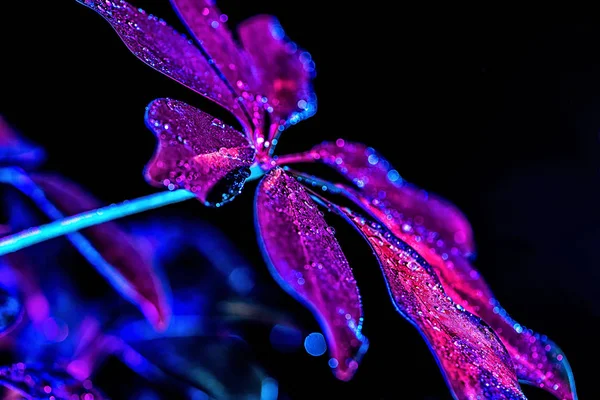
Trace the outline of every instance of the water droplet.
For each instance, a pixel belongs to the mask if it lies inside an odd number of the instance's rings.
[[[400,175],[397,170],[391,169],[393,170],[388,171],[387,176],[388,180],[392,182],[396,182],[400,180]]]
[[[319,356],[323,355],[326,351],[327,347],[324,336],[320,333],[315,332],[310,334],[305,338],[304,345],[305,348],[308,353],[313,356]]]
[[[222,129],[226,128],[225,127],[225,125],[220,119],[214,118],[211,123],[212,123],[213,126],[216,126]]]
[[[412,260],[406,264],[406,265],[410,270],[415,271],[419,268],[419,264],[416,261]]]

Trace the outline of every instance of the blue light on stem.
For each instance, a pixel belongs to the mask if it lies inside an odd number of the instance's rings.
[[[37,196],[27,193],[48,216],[56,221],[48,224],[30,228],[17,233],[0,238],[0,256],[17,251],[23,248],[57,237],[75,232],[82,229],[131,215],[196,198],[192,192],[183,189],[154,194],[92,210],[66,218],[50,203],[46,200],[41,189],[37,188]],[[23,180],[28,179],[25,173],[13,168],[2,168],[0,172],[0,181],[11,184],[23,191],[24,185]],[[258,179],[265,174],[257,164],[251,168],[251,175],[247,178],[246,182]],[[43,199],[43,201],[36,201],[36,198]],[[29,185],[34,185],[32,181]]]
[[[138,213],[195,198],[194,193],[184,190],[163,192],[142,197],[133,200],[107,206],[65,218],[43,225],[27,229],[15,234],[0,238],[0,256],[6,254],[17,251],[23,248],[60,236],[74,232],[92,226]]]
[[[135,291],[117,269],[105,259],[85,236],[78,232],[65,232],[69,240],[80,253],[103,276],[127,299],[136,305]],[[25,172],[18,168],[0,168],[0,182],[8,184],[19,190],[28,197],[51,219],[65,221],[62,212],[53,205],[46,197],[43,191]],[[27,236],[20,233],[15,235],[5,237],[0,239],[0,243],[7,243],[6,250],[0,246],[0,254],[5,254],[27,245]],[[59,228],[52,224],[48,224],[41,227],[33,228],[36,232],[42,232],[40,236],[30,236],[38,242],[51,237]],[[50,232],[46,231],[46,227],[50,227]]]
[[[66,234],[69,240],[73,245],[96,269],[102,275],[127,299],[137,305],[135,291],[118,270],[105,259],[85,236],[78,232],[69,230],[87,223],[89,226],[101,223],[99,218],[124,216],[130,208],[121,209],[120,213],[115,213],[113,208],[119,206],[111,206],[104,208],[111,210],[108,214],[103,212],[95,219],[87,213],[64,219],[64,215],[47,199],[42,189],[23,171],[17,168],[0,168],[0,182],[12,185],[28,197],[50,218],[61,221],[26,230],[17,234],[5,237],[0,239],[0,255],[5,254],[50,238]],[[74,218],[82,218],[70,224],[67,222]],[[34,232],[33,236],[27,236],[27,232]],[[148,205],[153,203],[147,201],[141,205]],[[96,209],[91,213],[96,213]]]
[[[251,166],[250,170],[251,174],[250,175],[247,179],[246,181],[250,181],[258,179],[263,176],[265,172],[258,164],[255,164]]]

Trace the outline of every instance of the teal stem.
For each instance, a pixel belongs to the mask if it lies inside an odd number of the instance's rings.
[[[184,190],[166,191],[138,198],[133,200],[111,205],[68,217],[43,225],[26,229],[20,232],[0,238],[0,256],[17,251],[23,248],[57,237],[74,232],[92,226],[157,208],[195,198],[194,193]]]
[[[89,227],[164,206],[196,198],[192,192],[180,189],[173,191],[162,192],[111,205],[57,220],[47,224],[26,229],[20,232],[0,238],[0,256],[17,251],[35,244]],[[264,171],[256,164],[251,167],[251,174],[246,181],[250,181],[258,179],[264,175]]]
[[[263,176],[265,172],[258,164],[257,162],[250,167],[250,175],[246,180],[246,182],[258,179],[262,177]]]
[[[114,265],[107,261],[88,239],[80,233],[64,231],[67,237],[73,245],[87,261],[119,291],[126,299],[139,306],[139,296],[127,280]],[[46,196],[44,192],[21,168],[0,168],[0,183],[9,184],[20,191],[34,202],[40,210],[53,220],[65,220],[65,217],[59,209],[54,206]],[[0,254],[6,254],[27,246],[29,242],[20,239],[26,236],[22,233],[16,235],[8,236],[0,239],[0,243],[7,245],[6,251],[0,246]],[[60,227],[54,228],[48,225],[32,229],[44,228],[45,232],[49,229],[51,233],[56,233]],[[40,239],[44,241],[44,237],[38,236],[36,242]],[[148,318],[155,323],[152,316]],[[140,307],[143,312],[144,307]]]

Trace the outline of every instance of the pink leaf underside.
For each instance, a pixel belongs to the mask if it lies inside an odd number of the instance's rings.
[[[424,257],[436,273],[449,296],[468,311],[479,316],[490,325],[499,336],[511,356],[520,380],[547,390],[559,399],[572,400],[577,398],[571,370],[562,350],[544,335],[537,334],[514,321],[499,304],[492,292],[469,259],[464,256],[464,250],[473,248],[471,230],[463,216],[442,200],[436,199],[430,210],[426,206],[432,197],[412,196],[423,192],[411,187],[410,191],[405,191],[403,186],[385,180],[393,169],[385,159],[363,145],[346,143],[342,147],[327,143],[316,148],[321,160],[336,167],[340,172],[356,182],[360,180],[363,187],[359,189],[345,188],[350,197],[390,230],[394,235],[408,244]],[[440,221],[446,221],[448,227],[444,229],[440,223],[428,223],[435,218],[440,218],[435,209],[450,212],[450,217],[441,217]],[[465,238],[467,241],[452,241],[452,232],[455,238]],[[471,243],[466,249],[459,245]],[[447,236],[442,236],[438,231],[445,232]]]
[[[434,272],[419,254],[378,225],[359,216],[346,209],[340,210],[368,241],[379,261],[392,297],[399,312],[416,326],[427,342],[444,374],[448,384],[457,399],[526,399],[518,384],[512,362],[503,344],[490,327],[481,320],[454,302],[444,291]]]
[[[193,44],[190,40],[158,18],[121,0],[76,0],[94,10],[108,21],[132,53],[149,66],[196,92],[216,102],[231,112],[243,123],[247,120],[246,115],[239,105],[233,92],[210,64],[200,49]]]
[[[311,85],[311,75],[314,70],[314,64],[309,53],[299,48],[285,37],[283,30],[274,16],[260,15],[242,22],[238,28],[241,43],[250,56],[254,64],[260,85],[259,89],[262,95],[266,96],[272,109],[271,117],[276,126],[290,121],[295,124],[294,119],[302,119],[303,114],[314,112],[316,108],[315,99]]]
[[[264,253],[271,266],[271,271],[282,286],[311,309],[320,322],[328,342],[331,356],[330,365],[339,379],[345,380],[351,379],[368,344],[367,339],[361,334],[362,310],[358,289],[350,267],[333,233],[333,229],[328,226],[317,206],[297,181],[278,168],[271,171],[263,178],[258,187],[255,206],[257,230],[262,243]]]
[[[0,367],[0,385],[8,388],[18,393],[22,396],[28,399],[46,399],[61,400],[82,399],[101,400],[105,398],[100,392],[93,388],[92,383],[88,380],[80,382],[72,378],[67,374],[61,371],[53,371],[28,368],[24,363],[19,363],[8,367]]]
[[[117,277],[119,282],[123,283],[124,287],[116,287],[139,305],[141,309],[155,327],[161,329],[167,326],[170,316],[170,309],[161,282],[154,272],[151,261],[148,257],[143,254],[130,236],[120,229],[116,223],[110,222],[81,230],[81,232],[113,268],[106,272]],[[98,208],[101,203],[76,184],[56,175],[38,173],[31,176],[35,183],[40,186],[49,200],[66,215],[72,215]]]
[[[146,123],[158,139],[157,149],[146,169],[146,177],[149,183],[159,187],[166,187],[171,190],[182,188],[194,192],[202,202],[220,204],[230,200],[238,194],[250,173],[249,168],[254,161],[255,150],[244,135],[210,115],[182,102],[169,99],[156,99],[147,107]],[[214,196],[219,183],[215,201],[210,201]]]

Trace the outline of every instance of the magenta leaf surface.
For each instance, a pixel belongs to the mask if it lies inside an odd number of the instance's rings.
[[[284,288],[307,306],[319,320],[328,342],[332,358],[329,363],[337,377],[342,380],[351,379],[368,344],[367,339],[361,334],[362,322],[362,309],[358,289],[350,267],[333,233],[314,202],[299,183],[281,169],[277,168],[269,172],[260,183],[257,192],[255,207],[257,229],[265,256],[271,267],[272,274]]]
[[[26,399],[73,400],[71,399],[100,400],[106,399],[99,391],[93,388],[92,383],[88,380],[81,382],[74,379],[64,372],[60,371],[35,368],[29,367],[22,363],[18,363],[8,367],[0,367],[0,385],[10,389],[18,393]]]
[[[492,291],[470,261],[454,252],[443,243],[427,240],[430,236],[428,232],[412,225],[407,221],[396,216],[391,219],[381,219],[388,229],[423,255],[442,283],[447,294],[456,302],[469,311],[479,316],[489,324],[499,336],[512,358],[519,379],[523,382],[542,388],[562,400],[577,400],[575,385],[570,367],[562,350],[546,336],[536,333],[513,320],[494,297]],[[381,210],[373,206],[364,206],[375,215],[380,214]]]
[[[242,22],[238,28],[239,36],[243,46],[250,56],[256,68],[259,84],[255,90],[267,97],[267,101],[270,107],[272,124],[269,140],[273,139],[286,124],[294,124],[315,114],[317,106],[316,98],[311,85],[311,79],[314,75],[315,66],[309,53],[299,48],[285,36],[283,29],[275,17],[260,15]]]
[[[338,209],[362,234],[369,243],[378,259],[392,298],[399,312],[418,329],[427,342],[445,376],[447,382],[456,399],[526,399],[520,389],[511,359],[502,343],[490,327],[483,321],[452,301],[428,264],[418,253],[387,231],[380,225],[365,219],[346,209]]]
[[[370,148],[362,144],[349,142],[340,139],[335,142],[325,142],[312,149],[314,155],[321,161],[333,167],[353,182],[361,190],[368,201],[376,205],[380,202],[385,202],[394,206],[387,213],[400,213],[406,221],[411,221],[413,225],[423,226],[430,232],[436,236],[435,240],[442,240],[450,246],[469,254],[474,252],[475,248],[471,226],[465,216],[455,207],[445,200],[422,189],[403,181],[398,172],[380,155]]]
[[[171,312],[162,283],[154,271],[151,260],[146,256],[127,233],[120,229],[116,223],[108,222],[85,229],[81,232],[110,266],[101,272],[110,276],[109,280],[120,291],[137,304],[152,324],[158,329],[164,329],[168,324]],[[31,175],[32,180],[41,188],[48,199],[65,214],[72,215],[97,208],[101,205],[99,201],[87,193],[76,184],[56,175],[36,173]]]
[[[219,73],[240,102],[247,113],[247,119],[242,119],[237,115],[238,119],[251,139],[256,144],[263,144],[263,138],[265,106],[259,93],[255,92],[259,86],[252,62],[246,51],[237,44],[226,24],[228,16],[220,12],[213,0],[171,0],[171,2],[190,31],[198,44],[208,56],[211,64]],[[245,123],[248,119],[252,124]],[[263,146],[257,146],[258,150]]]
[[[238,46],[226,24],[228,17],[217,8],[213,0],[171,0],[171,2],[188,28],[199,44],[213,61],[215,66],[223,75],[233,90],[240,95],[252,88],[258,87],[252,69],[252,65],[245,51]]]
[[[145,63],[160,72],[226,108],[242,121],[246,121],[246,116],[236,100],[231,90],[211,65],[200,49],[194,45],[191,41],[158,18],[143,11],[122,0],[76,0],[80,3],[85,5],[94,10],[108,21],[132,53]]]
[[[156,99],[147,107],[146,124],[154,133],[158,140],[157,150],[146,168],[146,179],[153,185],[173,190],[182,188],[194,192],[201,201],[208,205],[220,205],[233,199],[241,190],[246,179],[250,174],[249,168],[253,163],[255,152],[254,148],[243,134],[210,115],[180,101],[168,99]]]
[[[437,198],[425,196],[423,191],[402,183],[397,173],[388,162],[372,150],[361,144],[337,142],[337,144],[327,143],[318,146],[315,150],[319,159],[333,166],[352,180],[358,188],[345,188],[345,193],[379,221],[397,237],[409,245],[425,258],[440,280],[447,294],[456,302],[470,312],[477,315],[494,329],[511,355],[519,379],[523,382],[542,388],[562,400],[573,400],[577,398],[572,372],[564,353],[553,341],[519,324],[508,315],[495,298],[491,290],[465,254],[473,249],[471,230],[468,223],[461,214],[446,202]]]

